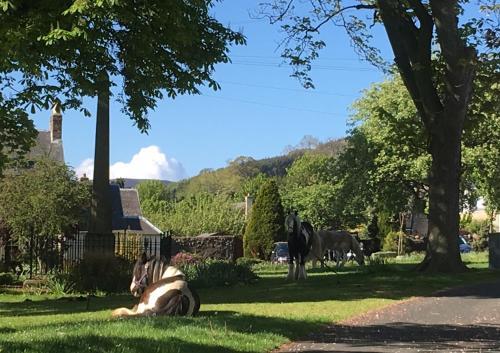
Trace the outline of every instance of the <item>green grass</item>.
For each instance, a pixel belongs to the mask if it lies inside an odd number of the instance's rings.
[[[133,306],[133,299],[128,295],[121,295],[93,298],[80,301],[78,297],[58,299],[51,296],[38,296],[7,293],[0,294],[0,353],[34,352],[128,352],[132,353],[157,352],[218,352],[267,352],[284,343],[321,329],[328,323],[337,322],[412,296],[427,295],[442,288],[498,278],[498,272],[487,270],[486,254],[463,256],[471,269],[468,273],[452,276],[420,274],[410,271],[418,257],[411,260],[403,259],[398,263],[360,267],[348,266],[337,275],[321,270],[310,270],[308,281],[293,283],[285,282],[286,266],[259,265],[258,270],[261,277],[255,284],[200,290],[202,305],[200,316],[193,318],[156,317],[152,318],[110,319],[111,310],[120,306]]]

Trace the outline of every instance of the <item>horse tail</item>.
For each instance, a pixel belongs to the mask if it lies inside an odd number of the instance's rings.
[[[118,317],[133,316],[137,315],[136,309],[136,307],[135,306],[133,310],[123,307],[113,310],[113,311],[111,315],[113,317]]]
[[[188,284],[187,286],[191,295],[190,302],[190,309],[192,305],[192,310],[190,310],[191,314],[189,315],[195,316],[198,314],[200,307],[201,303],[200,298],[196,290]]]

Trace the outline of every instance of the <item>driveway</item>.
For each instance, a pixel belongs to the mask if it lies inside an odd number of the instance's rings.
[[[381,310],[368,313],[337,325],[330,326],[323,332],[309,335],[306,340],[285,345],[276,351],[280,353],[291,352],[392,352],[500,352],[500,281],[453,289],[437,293],[433,296],[416,298],[392,305]]]

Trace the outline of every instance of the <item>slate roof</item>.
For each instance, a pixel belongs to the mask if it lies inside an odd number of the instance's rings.
[[[148,235],[157,235],[162,234],[162,231],[156,227],[148,220],[142,216],[137,190],[133,189],[120,189],[118,185],[110,185],[110,190],[112,202],[112,225],[113,231],[128,231],[139,234]]]
[[[51,136],[50,131],[38,131],[38,136],[37,136],[35,145],[30,151],[27,155],[27,159],[31,160],[43,157],[48,157],[53,160],[64,163],[64,153],[62,140],[51,141]]]
[[[138,193],[136,189],[120,189],[120,195],[122,204],[123,214],[125,216],[142,216],[142,214],[140,206]]]

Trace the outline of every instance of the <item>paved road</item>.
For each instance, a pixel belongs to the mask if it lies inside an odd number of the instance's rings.
[[[290,352],[378,352],[382,353],[405,352],[500,352],[500,282],[496,282],[460,288],[438,293],[433,296],[413,299],[390,306],[380,311],[369,313],[339,325],[333,325],[321,333],[310,335],[306,340],[281,347],[277,352],[281,353]]]

